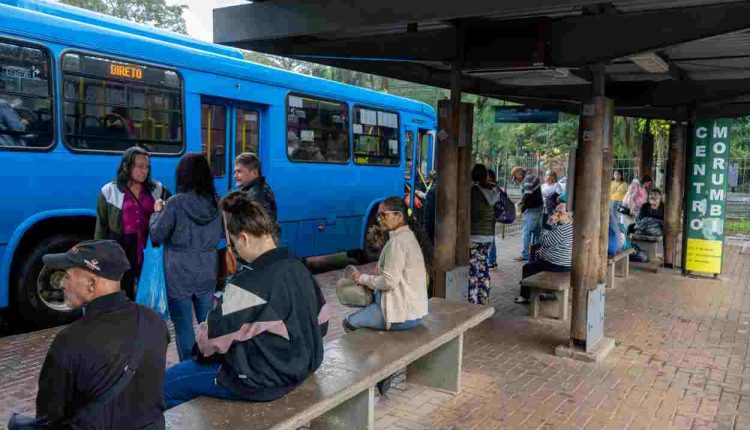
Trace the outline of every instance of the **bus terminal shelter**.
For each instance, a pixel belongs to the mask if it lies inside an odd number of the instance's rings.
[[[214,10],[214,40],[219,43],[449,89],[452,98],[438,105],[437,169],[440,175],[435,262],[438,269],[435,292],[443,297],[469,262],[469,171],[471,167],[471,106],[461,102],[462,92],[506,100],[531,107],[555,109],[580,116],[578,144],[568,192],[575,214],[571,283],[573,307],[568,352],[596,359],[613,346],[614,341],[603,337],[603,286],[606,276],[609,182],[612,170],[611,138],[614,115],[671,120],[665,219],[665,265],[672,265],[682,226],[694,222],[686,217],[695,208],[685,203],[692,187],[685,185],[691,159],[705,154],[686,151],[692,141],[710,136],[726,139],[726,130],[709,121],[750,114],[750,2],[723,0],[623,0],[607,2],[580,0],[470,0],[459,2],[333,0],[266,0]],[[644,138],[641,174],[651,174],[653,142]],[[717,218],[723,219],[722,211],[710,209]],[[712,195],[716,200],[726,198],[717,191]],[[683,234],[683,250],[689,235]]]

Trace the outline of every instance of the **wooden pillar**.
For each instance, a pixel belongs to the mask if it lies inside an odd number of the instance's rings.
[[[574,191],[574,234],[571,276],[572,302],[571,327],[571,345],[577,347],[586,346],[588,292],[596,288],[599,282],[600,241],[603,146],[605,139],[606,119],[611,118],[612,100],[602,96],[594,96],[584,103],[579,125],[579,134],[576,158]]]
[[[603,128],[602,133],[602,169],[600,203],[601,201],[600,214],[599,253],[600,264],[598,278],[598,282],[606,285],[608,268],[607,262],[608,258],[609,227],[610,221],[610,187],[613,171],[612,131],[614,122],[613,111],[613,105],[611,102],[607,104],[602,124]]]
[[[473,105],[468,103],[461,103],[461,110],[457,154],[458,171],[457,186],[457,227],[455,264],[461,266],[468,266],[470,253],[470,210],[472,155]]]
[[[437,272],[434,281],[434,296],[444,298],[446,293],[445,273],[453,269],[455,263],[457,232],[457,201],[458,153],[457,142],[450,136],[450,100],[439,100],[438,105],[439,115],[437,153],[438,188],[436,194],[436,224],[435,233],[434,264]]]
[[[651,133],[650,128],[650,120],[647,120],[645,129],[642,136],[641,143],[641,156],[639,162],[639,174],[641,178],[646,175],[649,175],[655,183],[655,178],[653,174],[654,139],[654,137]]]
[[[665,267],[672,268],[675,262],[673,259],[677,245],[677,240],[681,230],[681,218],[684,195],[685,154],[687,139],[687,129],[685,125],[679,124],[673,124],[670,128],[670,141],[669,156],[667,162],[666,203],[665,224],[665,238],[664,261]]]
[[[455,27],[456,49],[451,71],[451,99],[438,102],[437,169],[439,173],[436,201],[436,225],[434,255],[435,275],[433,291],[433,296],[446,298],[446,273],[450,271],[455,267],[457,251],[456,246],[458,238],[458,177],[459,173],[458,152],[461,118],[461,68],[463,60],[464,30],[461,22],[456,22]]]

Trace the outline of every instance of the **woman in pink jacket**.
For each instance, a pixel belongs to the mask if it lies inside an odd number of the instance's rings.
[[[621,214],[621,222],[627,227],[635,222],[635,217],[639,212],[640,208],[647,200],[647,193],[644,187],[642,187],[639,179],[634,178],[631,183],[623,199],[621,206],[629,209],[629,214]]]

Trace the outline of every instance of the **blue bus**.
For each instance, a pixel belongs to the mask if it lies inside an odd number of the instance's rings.
[[[73,243],[93,237],[96,201],[100,188],[114,177],[122,151],[138,144],[151,153],[152,176],[174,189],[174,170],[181,154],[202,151],[210,160],[217,190],[224,194],[233,188],[233,158],[244,151],[258,153],[265,176],[276,193],[283,245],[299,257],[365,249],[364,238],[379,201],[390,195],[402,195],[407,187],[413,191],[432,166],[436,116],[431,106],[406,99],[247,62],[239,51],[57,3],[29,0],[0,0],[0,241],[0,305],[25,327],[32,328],[62,323],[74,318],[55,282],[40,275],[42,254],[67,250]]]

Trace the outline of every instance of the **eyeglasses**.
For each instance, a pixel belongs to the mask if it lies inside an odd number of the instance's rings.
[[[383,211],[377,213],[377,218],[382,219],[383,219],[389,214],[398,214],[401,212],[397,211]]]

